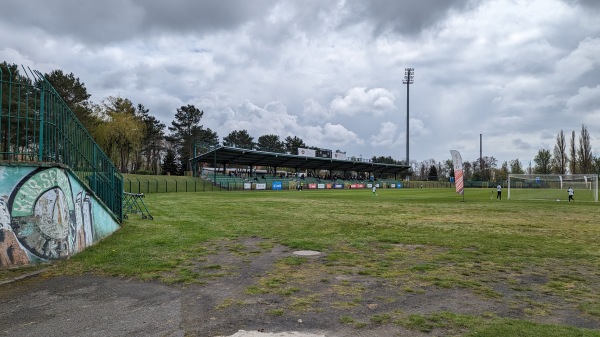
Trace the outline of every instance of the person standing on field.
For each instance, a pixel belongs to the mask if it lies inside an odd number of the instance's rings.
[[[499,183],[497,186],[497,199],[498,199],[502,200],[501,191],[502,187]]]
[[[373,196],[377,196],[376,190],[377,190],[376,184],[375,186],[374,184],[372,188]]]
[[[573,199],[574,202],[574,192],[572,188],[570,186],[567,191],[568,192],[568,196],[569,196],[568,200],[570,203]]]

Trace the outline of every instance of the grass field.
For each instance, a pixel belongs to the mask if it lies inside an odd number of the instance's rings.
[[[349,190],[177,193],[149,194],[144,200],[155,220],[143,220],[133,214],[114,235],[71,259],[57,264],[52,274],[74,274],[86,272],[159,281],[171,284],[205,284],[229,269],[225,262],[201,266],[218,244],[247,259],[280,245],[292,250],[318,250],[326,256],[317,262],[308,258],[289,256],[281,259],[256,282],[247,287],[246,295],[275,294],[284,297],[279,307],[270,309],[269,314],[277,316],[297,310],[321,310],[316,306],[334,308],[340,322],[361,329],[376,324],[396,324],[422,333],[438,329],[456,335],[499,336],[600,336],[600,332],[581,327],[600,326],[600,205],[596,203],[497,200],[491,189],[466,189],[464,200],[451,189],[378,189],[378,197],[366,190]],[[424,294],[441,290],[472,294],[483,301],[507,308],[501,312],[486,309],[478,314],[445,308],[430,313],[415,313],[399,308],[373,313],[367,321],[352,310],[366,301],[364,284],[340,281],[344,276],[372,280],[387,290],[378,297],[389,299],[389,308],[406,296]],[[250,237],[260,241],[258,251],[245,251],[239,242]],[[567,320],[557,320],[556,312],[569,312]],[[231,299],[222,303],[225,307],[238,303]]]

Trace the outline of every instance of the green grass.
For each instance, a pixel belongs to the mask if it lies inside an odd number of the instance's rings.
[[[261,249],[270,249],[275,245],[283,245],[293,249],[319,250],[327,254],[319,270],[305,257],[285,257],[255,285],[246,290],[247,295],[269,293],[283,295],[290,299],[290,306],[271,312],[276,316],[289,311],[309,311],[323,300],[318,294],[307,294],[294,279],[324,284],[334,275],[354,274],[398,285],[398,293],[423,294],[428,287],[469,289],[486,299],[501,300],[503,295],[493,288],[494,282],[503,282],[520,293],[547,294],[573,303],[582,316],[596,318],[600,315],[600,250],[598,246],[600,235],[600,204],[589,202],[523,201],[490,199],[490,189],[467,189],[463,198],[450,189],[379,189],[377,198],[372,197],[370,190],[347,190],[180,193],[149,194],[144,200],[155,220],[143,220],[133,216],[112,236],[52,269],[57,274],[89,272],[181,283],[203,283],[208,276],[190,267],[192,263],[211,253],[206,247],[209,242],[255,237],[262,238]],[[462,316],[451,313],[435,315],[405,315],[378,313],[372,316],[368,324],[399,324],[414,330],[427,332],[440,326],[463,334],[482,336],[505,335],[499,331],[511,331],[508,335],[523,336],[545,335],[576,336],[598,335],[587,330],[532,323],[533,318],[549,310],[545,306],[527,302],[530,307],[524,320],[509,320],[497,317]],[[355,285],[332,284],[333,294],[345,297],[332,305],[346,311],[361,303],[364,289]],[[233,243],[228,249],[234,254],[249,254]],[[218,272],[223,266],[212,264],[204,272]],[[348,314],[339,319],[345,323],[356,323]],[[525,284],[521,281],[528,278],[539,280]]]

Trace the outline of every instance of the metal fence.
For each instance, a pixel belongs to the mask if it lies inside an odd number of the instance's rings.
[[[195,192],[216,191],[227,190],[227,187],[216,185],[209,181],[198,179],[173,179],[160,177],[147,179],[139,178],[124,178],[124,191],[130,193],[163,193],[186,192]]]
[[[23,69],[22,73],[12,70],[4,64],[0,67],[0,147],[0,162],[11,163],[58,163],[66,166],[85,184],[89,187],[114,215],[120,222],[122,218],[123,177],[51,85],[40,72]]]

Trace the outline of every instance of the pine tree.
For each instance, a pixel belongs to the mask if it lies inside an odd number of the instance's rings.
[[[171,149],[168,149],[165,157],[163,161],[162,166],[163,174],[167,174],[175,175],[178,173],[179,169],[175,159],[175,151]]]

